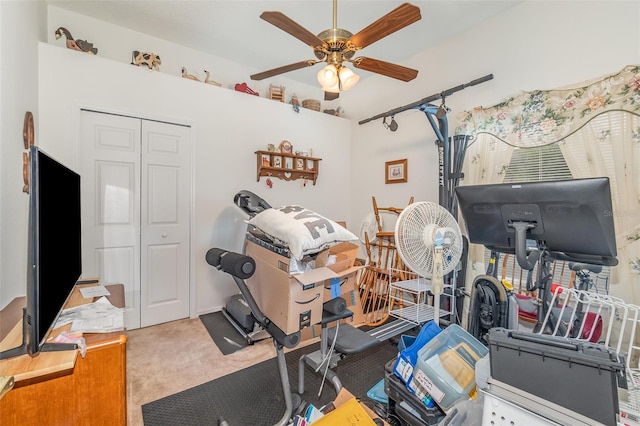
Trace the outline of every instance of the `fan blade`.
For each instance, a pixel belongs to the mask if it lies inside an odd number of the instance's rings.
[[[355,46],[355,49],[361,49],[401,29],[421,19],[420,9],[416,6],[405,3],[387,14],[352,36],[347,43]]]
[[[324,95],[324,100],[327,101],[331,101],[336,99],[339,97],[339,93],[326,92],[325,90]]]
[[[417,77],[418,72],[417,70],[391,63],[375,59],[364,57],[358,57],[352,61],[354,67],[401,80],[407,82],[412,80]]]
[[[288,72],[307,67],[315,65],[317,62],[313,60],[307,60],[283,66],[262,72],[254,74],[249,77],[253,80],[262,80],[270,77]]]
[[[265,11],[259,17],[293,36],[315,49],[321,49],[325,43],[315,35],[282,13],[277,11]]]

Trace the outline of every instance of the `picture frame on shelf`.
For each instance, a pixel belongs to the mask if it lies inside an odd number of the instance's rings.
[[[266,167],[270,167],[271,165],[270,155],[264,154],[262,156],[262,165]]]
[[[279,149],[281,153],[289,154],[293,154],[293,145],[288,141],[285,140],[281,142],[279,146]]]
[[[285,168],[288,169],[293,169],[293,158],[291,157],[287,157],[284,159],[285,163]]]
[[[282,168],[282,157],[280,156],[273,156],[273,162],[272,167],[278,168]]]
[[[304,170],[305,166],[305,159],[299,158],[297,158],[296,161],[296,169],[299,170]]]
[[[402,160],[397,160],[385,162],[385,184],[402,183],[407,182],[407,159],[400,159]]]

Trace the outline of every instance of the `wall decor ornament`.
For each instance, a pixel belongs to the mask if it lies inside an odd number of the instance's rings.
[[[195,81],[200,81],[199,78],[194,75],[188,73],[188,71],[186,67],[182,67],[181,74],[183,78],[191,79]]]
[[[397,160],[385,162],[385,182],[386,184],[407,182],[407,159],[400,159],[402,160]]]
[[[247,84],[243,82],[244,83],[235,84],[234,89],[237,91],[257,96],[259,96],[259,93],[251,89]]]
[[[97,55],[98,49],[94,47],[92,43],[85,40],[75,40],[67,29],[63,27],[60,27],[54,32],[56,40],[64,36],[66,39],[66,47],[70,49],[91,54],[93,55]]]
[[[132,60],[131,64],[137,66],[146,65],[150,70],[154,70],[159,71],[159,66],[161,65],[161,61],[160,56],[153,53],[146,53],[133,50],[132,53]]]
[[[288,141],[285,140],[280,143],[279,148],[281,153],[292,154],[293,152],[293,145]]]

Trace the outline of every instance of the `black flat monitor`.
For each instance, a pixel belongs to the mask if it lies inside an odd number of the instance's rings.
[[[35,146],[29,149],[29,203],[26,302],[23,318],[23,341],[21,346],[0,353],[0,359],[9,358],[27,353],[31,356],[35,356],[42,351],[68,350],[76,345],[54,344],[47,343],[47,338],[53,328],[81,273],[81,221],[80,176]]]
[[[545,248],[551,258],[602,265],[613,266],[617,264],[617,254],[614,225],[614,214],[612,204],[609,178],[595,178],[554,181],[461,186],[455,188],[461,213],[466,225],[469,241],[499,252],[523,254],[524,250]],[[516,238],[516,229],[522,234],[525,238]]]

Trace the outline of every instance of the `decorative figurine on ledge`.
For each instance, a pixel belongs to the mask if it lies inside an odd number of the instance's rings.
[[[209,84],[220,87],[222,85],[216,81],[210,80],[210,72],[206,70],[204,70],[206,78],[205,76],[205,78],[204,83]]]
[[[151,69],[159,71],[159,65],[161,64],[161,60],[159,56],[153,53],[147,53],[136,51],[132,51],[132,65],[140,66],[145,64],[151,71]]]
[[[182,77],[184,78],[191,79],[196,81],[200,81],[195,75],[189,74],[186,68],[187,67],[182,67]]]
[[[291,99],[290,102],[292,105],[294,112],[299,113],[300,109],[300,106],[299,101],[296,94],[293,94]]]
[[[97,55],[99,49],[93,47],[93,43],[88,42],[84,40],[74,40],[71,34],[67,29],[63,27],[59,27],[55,32],[55,36],[56,40],[60,38],[64,35],[66,39],[66,47],[70,49],[91,54],[93,55]]]
[[[259,96],[259,93],[253,90],[244,82],[243,83],[235,84],[234,88],[236,89],[234,90],[241,92],[257,96]]]

